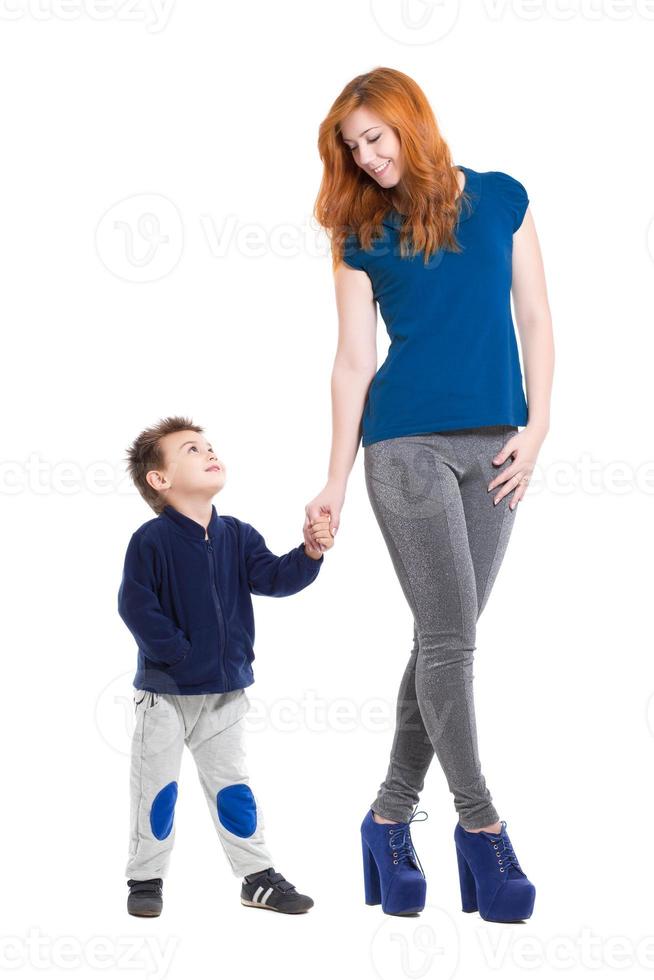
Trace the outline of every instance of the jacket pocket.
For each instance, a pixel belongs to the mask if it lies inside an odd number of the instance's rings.
[[[217,624],[190,630],[189,635],[191,647],[185,658],[178,664],[168,669],[167,674],[181,685],[190,686],[220,679],[223,656],[220,632]]]

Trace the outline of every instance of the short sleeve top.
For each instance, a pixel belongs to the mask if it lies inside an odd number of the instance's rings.
[[[343,259],[349,266],[367,273],[390,339],[387,355],[369,387],[362,419],[362,446],[397,436],[502,424],[519,426],[527,423],[527,409],[510,299],[512,275],[512,238],[522,223],[529,201],[525,188],[516,178],[499,171],[480,172],[459,165],[466,177],[465,188],[471,201],[461,203],[455,234],[462,251],[457,253],[440,248],[425,266],[423,251],[412,257],[401,257],[399,243],[403,215],[390,209],[382,220],[382,237],[375,240],[368,251],[363,250],[355,234],[346,239]]]

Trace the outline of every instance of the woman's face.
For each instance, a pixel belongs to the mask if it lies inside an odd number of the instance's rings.
[[[400,143],[393,129],[378,116],[362,105],[343,119],[341,127],[341,136],[346,146],[350,148],[354,162],[382,187],[389,188],[398,184],[402,175],[402,156]]]

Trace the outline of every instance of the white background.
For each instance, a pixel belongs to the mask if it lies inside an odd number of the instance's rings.
[[[650,101],[654,7],[632,1],[554,4],[299,2],[132,4],[2,0],[0,22],[2,169],[0,264],[2,271],[3,654],[2,965],[18,976],[281,976],[293,978],[530,975],[646,976],[654,963],[651,909],[654,716],[650,628],[653,476],[651,399],[654,170]],[[277,867],[317,904],[308,915],[293,918],[245,908],[216,838],[189,753],[185,752],[176,817],[177,836],[160,919],[140,920],[127,916],[128,760],[135,644],[116,612],[116,597],[125,549],[132,531],[153,515],[124,476],[124,450],[139,431],[165,414],[189,414],[208,434],[229,472],[216,509],[254,523],[278,554],[301,543],[304,507],[326,481],[331,426],[329,384],[337,327],[329,256],[310,218],[322,171],[316,147],[318,124],[349,79],[380,64],[404,70],[424,88],[457,164],[510,173],[526,185],[544,256],[557,345],[551,426],[533,483],[518,509],[513,538],[477,635],[475,686],[482,769],[524,868],[537,887],[536,911],[525,925],[497,925],[460,911],[453,833],[456,817],[443,774],[433,764],[421,804],[430,816],[412,834],[428,878],[428,906],[418,919],[391,918],[363,904],[359,825],[386,771],[396,690],[412,643],[412,620],[365,493],[361,451],[352,472],[339,535],[314,586],[286,600],[257,598],[256,682],[248,693],[270,719],[250,732],[250,769]],[[294,723],[284,732],[273,711],[289,703]],[[379,364],[388,346],[379,318]],[[346,703],[355,721],[334,713]]]

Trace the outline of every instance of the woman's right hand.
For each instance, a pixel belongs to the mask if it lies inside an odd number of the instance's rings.
[[[334,536],[340,523],[340,514],[345,498],[345,485],[329,480],[322,491],[305,506],[305,519],[303,530],[305,545],[315,551],[324,551],[324,549],[311,534],[311,523],[326,514],[330,514],[330,530]]]

